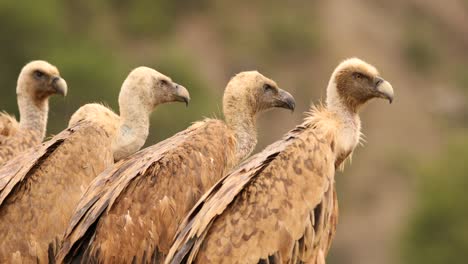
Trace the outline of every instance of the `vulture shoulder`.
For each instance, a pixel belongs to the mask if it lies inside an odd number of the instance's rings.
[[[26,131],[20,130],[19,124],[17,120],[13,117],[5,113],[0,113],[0,165],[4,164],[4,163],[12,158],[18,154],[40,143],[41,139],[40,134],[30,130]]]
[[[115,133],[117,130],[119,125],[120,117],[117,115],[108,107],[99,103],[91,103],[85,105],[81,107],[74,113],[70,119],[69,124],[69,128],[84,120],[92,120],[93,124],[97,124],[109,133]]]
[[[68,223],[70,215],[89,182],[99,173],[114,162],[111,150],[112,138],[107,130],[95,123],[84,120],[63,131],[48,141],[39,146],[29,150],[20,156],[14,158],[0,168],[0,238],[0,263],[23,262],[47,262],[49,254],[53,254],[57,246],[56,242],[58,237],[63,234]]]
[[[7,137],[15,134],[19,129],[19,124],[17,120],[12,116],[6,113],[2,112],[0,112],[0,137]]]
[[[224,177],[205,194],[193,208],[179,227],[174,243],[166,259],[166,263],[320,263],[329,247],[331,237],[334,233],[337,215],[337,207],[334,189],[334,135],[327,129],[319,129],[318,127],[333,127],[335,124],[320,124],[315,120],[310,119],[291,131],[281,140],[274,143],[258,154],[253,156]]]
[[[155,145],[138,152],[126,159],[119,162],[104,172],[91,184],[77,207],[64,237],[63,243],[56,260],[60,262],[68,262],[79,257],[83,263],[98,262],[111,259],[118,259],[123,262],[162,262],[168,251],[178,225],[203,193],[211,187],[224,173],[234,155],[235,141],[234,137],[223,121],[210,119],[196,123],[187,129]]]

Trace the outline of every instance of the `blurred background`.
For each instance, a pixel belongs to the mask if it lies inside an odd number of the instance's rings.
[[[69,94],[65,99],[52,97],[49,117],[48,134],[52,135],[64,129],[72,113],[85,103],[104,102],[118,112],[117,99],[121,83],[132,68],[143,65],[155,68],[190,90],[192,101],[189,109],[180,104],[160,106],[152,117],[151,133],[147,145],[151,145],[185,128],[203,117],[221,117],[221,98],[226,83],[235,73],[245,70],[257,70],[275,80],[297,98],[297,108],[294,114],[281,110],[274,110],[260,117],[258,152],[300,122],[311,103],[316,103],[325,98],[325,89],[330,75],[336,65],[345,58],[357,56],[377,66],[383,77],[392,83],[397,97],[392,105],[375,100],[362,113],[363,130],[367,142],[356,150],[352,164],[336,177],[340,204],[340,216],[337,236],[328,259],[329,263],[391,264],[396,263],[465,263],[468,256],[468,107],[468,0],[404,0],[252,1],[214,1],[151,0],[129,1],[119,0],[43,1],[0,1],[0,109],[18,116],[15,92],[17,75],[24,64],[35,59],[45,59],[58,67],[69,86]]]

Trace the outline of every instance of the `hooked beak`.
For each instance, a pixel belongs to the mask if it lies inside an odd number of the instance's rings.
[[[295,106],[295,100],[293,96],[289,93],[284,90],[280,89],[279,88],[278,96],[276,100],[275,99],[274,107],[278,107],[288,109],[294,112]]]
[[[55,93],[66,97],[68,89],[66,81],[63,78],[56,76],[52,78],[52,86],[54,90]]]
[[[387,81],[381,78],[377,78],[376,87],[376,89],[380,97],[388,100],[390,104],[393,102],[394,96],[394,92],[391,84]]]
[[[185,102],[187,108],[190,101],[190,95],[187,89],[184,87],[178,84],[174,83],[175,93],[174,92],[175,100],[175,101],[184,102]]]

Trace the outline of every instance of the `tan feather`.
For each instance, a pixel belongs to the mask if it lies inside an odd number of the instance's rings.
[[[66,95],[68,89],[65,80],[61,78],[58,69],[54,66],[44,61],[32,61],[24,66],[21,71],[18,78],[16,90],[18,106],[21,118],[21,122],[16,121],[14,118],[4,113],[0,113],[0,165],[22,152],[41,143],[45,136],[47,123],[49,105],[48,98],[54,94]]]
[[[119,97],[120,117],[101,104],[87,104],[74,113],[70,121],[69,128],[34,150],[5,165],[0,172],[0,237],[0,262],[8,262],[19,259],[23,262],[40,262],[53,261],[60,244],[58,237],[62,235],[70,219],[71,213],[90,181],[113,163],[117,150],[120,158],[133,153],[143,145],[148,134],[149,116],[156,106],[168,102],[190,100],[188,92],[184,87],[172,82],[169,78],[150,68],[138,67],[131,72],[125,80]],[[124,218],[126,226],[139,224],[139,219],[133,219],[129,212]]]
[[[0,136],[6,137],[14,135],[19,129],[19,124],[14,117],[10,115],[5,112],[0,112]]]
[[[323,264],[336,230],[338,211],[335,186],[335,170],[340,167],[350,155],[358,143],[360,136],[360,120],[357,112],[363,104],[372,98],[377,97],[393,100],[393,90],[390,84],[378,76],[378,71],[372,66],[358,59],[349,59],[340,64],[333,73],[327,89],[327,106],[313,106],[305,122],[289,132],[286,136],[244,162],[225,176],[204,195],[192,209],[180,226],[165,262],[169,264],[190,263],[303,263]]]
[[[325,212],[313,209],[323,202],[322,196],[332,185],[334,169],[334,160],[330,145],[334,136],[328,129],[320,129],[320,125],[328,122],[318,117],[329,115],[319,110],[314,110],[317,114],[290,132],[281,140],[271,145],[265,150],[249,159],[232,172],[226,176],[204,195],[181,225],[175,242],[169,253],[166,263],[198,262],[203,263],[219,263],[222,259],[223,263],[256,263],[263,259],[264,261],[280,259],[281,263],[305,261],[317,256],[317,241],[323,241],[323,235],[330,227],[324,223]],[[303,221],[298,221],[296,216],[302,216]],[[325,128],[335,126],[328,123]],[[291,164],[292,160],[299,161]]]
[[[0,235],[2,239],[0,243],[0,263],[12,262],[16,259],[22,262],[48,262],[48,247],[52,245],[52,252],[59,245],[55,242],[65,229],[74,206],[83,192],[83,187],[101,171],[112,163],[112,154],[110,150],[111,139],[107,136],[108,132],[101,128],[88,122],[82,122],[64,131],[42,145],[28,151],[4,165],[0,170]]]
[[[230,166],[235,146],[234,138],[222,121],[209,119],[202,122],[197,122],[186,130],[153,146],[136,153],[130,158],[122,161],[104,172],[94,181],[81,200],[66,232],[62,248],[57,257],[58,262],[67,261],[75,254],[84,253],[84,262],[117,259],[122,262],[130,262],[134,259],[142,262],[163,258],[169,249],[170,243],[179,223],[200,195],[213,185],[215,180],[223,175],[225,168]],[[129,225],[124,222],[125,215],[140,219],[139,225]],[[88,248],[87,244],[92,237],[93,242]],[[115,241],[126,241],[122,243],[111,243]]]
[[[57,258],[58,262],[77,261],[76,256],[83,262],[150,262],[162,263],[168,251],[179,223],[200,197],[207,190],[232,167],[252,151],[257,141],[256,132],[256,114],[273,107],[293,109],[295,105],[294,98],[287,92],[278,88],[274,82],[257,72],[245,72],[237,75],[227,84],[223,99],[223,110],[226,121],[208,119],[194,124],[186,130],[156,145],[139,152],[100,175],[90,187],[78,206],[70,226],[65,234],[63,246]],[[129,218],[139,220],[139,225],[129,224]]]
[[[39,133],[35,131],[29,130],[21,130],[18,123],[15,118],[5,113],[0,113],[0,166],[6,162],[20,153],[36,145],[40,144],[42,139]]]

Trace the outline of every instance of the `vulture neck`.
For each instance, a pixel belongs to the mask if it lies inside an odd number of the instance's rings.
[[[257,143],[257,138],[256,121],[254,115],[234,109],[233,111],[225,114],[226,122],[229,127],[234,133],[236,140],[236,159],[238,162],[242,160],[248,156],[252,152],[255,147]]]
[[[44,137],[45,137],[49,107],[48,106],[48,98],[41,100],[35,100],[32,98],[19,93],[17,97],[20,115],[20,128],[24,130],[28,130],[36,132],[40,137],[41,142]]]
[[[117,161],[122,159],[136,152],[144,145],[149,133],[149,118],[150,112],[146,110],[144,106],[140,104],[135,104],[127,106],[121,106],[120,111],[120,123],[113,146],[114,160]]]
[[[345,99],[341,98],[336,87],[336,83],[331,81],[327,89],[327,108],[336,118],[339,124],[336,133],[335,131],[336,139],[335,151],[336,159],[335,165],[337,167],[349,156],[360,141],[361,133],[361,122],[357,111],[347,105]]]

